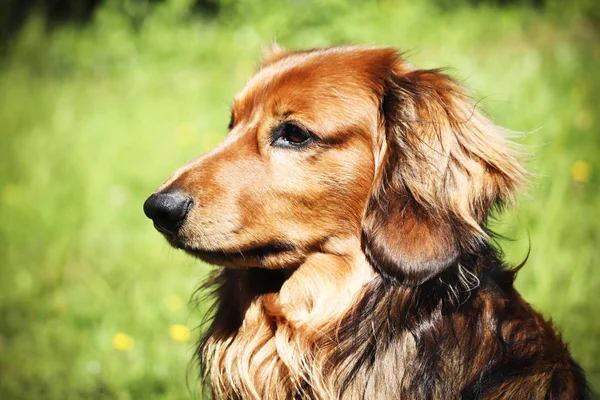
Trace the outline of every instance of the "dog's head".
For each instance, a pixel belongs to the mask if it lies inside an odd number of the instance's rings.
[[[340,47],[298,52],[276,50],[268,54],[263,65],[233,101],[229,134],[221,145],[181,168],[146,201],[143,209],[171,244],[211,263],[231,267],[295,268],[311,254],[325,251],[328,243],[348,241],[357,244],[377,271],[385,276],[411,284],[417,284],[435,275],[453,262],[460,253],[473,250],[487,238],[483,226],[490,207],[512,200],[514,190],[525,178],[513,148],[504,138],[501,131],[480,114],[461,86],[440,71],[415,69],[391,48]]]

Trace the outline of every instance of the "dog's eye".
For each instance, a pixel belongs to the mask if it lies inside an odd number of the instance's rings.
[[[286,122],[274,130],[272,145],[277,147],[298,148],[306,146],[314,140],[314,135],[309,131],[303,127],[300,126],[293,123]]]

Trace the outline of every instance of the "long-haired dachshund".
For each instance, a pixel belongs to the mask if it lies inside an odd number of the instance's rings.
[[[491,209],[512,203],[526,176],[514,144],[504,138],[503,131],[483,116],[462,86],[438,70],[418,70],[390,48],[352,46],[302,51],[270,50],[259,70],[234,99],[228,135],[222,144],[176,171],[144,204],[144,211],[170,244],[220,268],[208,284],[217,296],[212,322],[196,351],[205,377],[215,399],[577,399],[589,396],[584,376],[556,332],[516,291],[513,284],[517,268],[507,268],[486,224]]]

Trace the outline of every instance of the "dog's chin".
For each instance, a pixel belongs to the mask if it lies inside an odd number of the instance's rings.
[[[230,268],[247,268],[251,267],[273,269],[281,269],[294,268],[302,263],[306,256],[294,246],[288,243],[272,242],[262,244],[246,246],[236,246],[235,249],[226,248],[220,249],[205,249],[188,245],[181,238],[164,235],[171,246],[183,250],[187,253],[207,263]]]

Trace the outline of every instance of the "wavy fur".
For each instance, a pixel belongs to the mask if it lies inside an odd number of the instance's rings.
[[[170,243],[210,263],[223,266],[205,286],[216,298],[211,323],[197,349],[203,376],[215,399],[525,399],[584,399],[589,395],[584,376],[553,327],[528,305],[513,287],[516,269],[506,267],[486,225],[490,211],[512,203],[528,177],[521,165],[518,147],[505,139],[505,131],[487,120],[462,86],[439,70],[418,70],[408,63],[394,49],[351,46],[295,52],[273,47],[260,69],[233,102],[230,134],[221,146],[178,170],[158,191],[181,191],[195,202],[176,234],[166,236]]]

